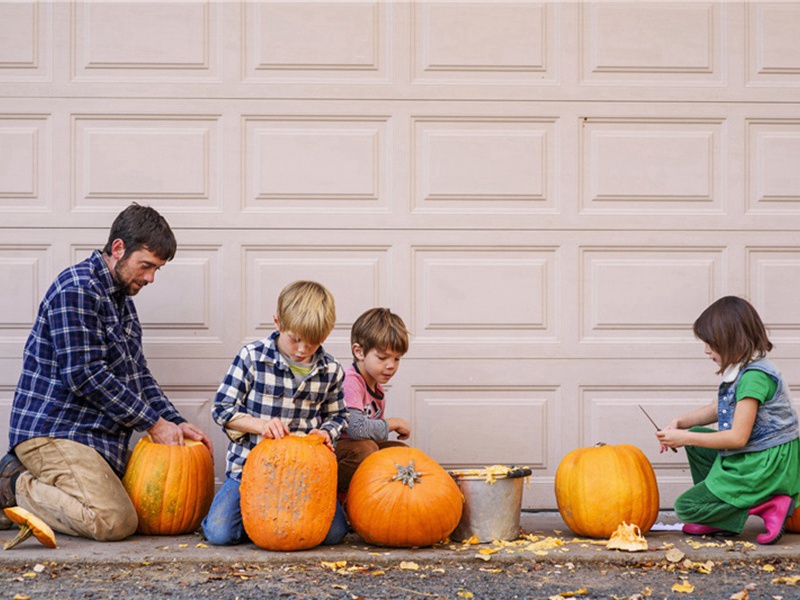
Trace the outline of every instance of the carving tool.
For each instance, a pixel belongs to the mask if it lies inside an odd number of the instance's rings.
[[[648,419],[656,429],[658,431],[662,430],[661,429],[650,416],[642,406],[643,405],[639,404],[639,407]],[[673,452],[677,452],[677,448],[670,448]]]

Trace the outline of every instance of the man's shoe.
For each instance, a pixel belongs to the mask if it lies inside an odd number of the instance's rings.
[[[18,475],[26,470],[15,454],[9,452],[0,459],[0,509],[15,506],[16,502],[15,491],[14,486]]]
[[[756,539],[759,544],[766,545],[777,543],[784,533],[785,523],[791,515],[794,509],[794,499],[786,494],[773,497],[767,501],[757,506],[750,509],[749,514],[761,517],[764,521],[767,532],[763,534],[759,534]]]
[[[682,528],[683,533],[690,535],[702,536],[703,535],[714,535],[718,534],[725,535],[736,535],[735,533],[724,530],[706,525],[691,523],[686,523]]]

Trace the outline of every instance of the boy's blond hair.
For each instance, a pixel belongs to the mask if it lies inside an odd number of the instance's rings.
[[[306,342],[312,344],[322,344],[334,327],[336,317],[334,297],[328,289],[321,284],[311,281],[296,281],[283,288],[279,295],[276,315],[281,330],[293,332]]]
[[[374,308],[367,311],[357,318],[351,329],[351,350],[353,345],[358,344],[366,355],[373,348],[380,350],[391,350],[402,355],[407,352],[409,344],[409,333],[401,317],[393,313],[387,308]]]

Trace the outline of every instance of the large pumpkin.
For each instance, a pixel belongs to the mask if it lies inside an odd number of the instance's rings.
[[[566,455],[557,469],[555,480],[555,491],[558,508],[563,520],[575,534],[597,538],[609,538],[622,522],[637,525],[643,534],[650,530],[658,515],[659,507],[659,494],[655,475],[651,465],[641,450],[629,444],[613,445],[599,444],[595,446],[576,449]]]
[[[242,482],[240,488],[243,525],[250,539],[261,548],[278,551],[304,550],[317,546],[325,539],[333,520],[336,508],[337,464],[335,455],[325,444],[322,436],[313,434],[301,437],[292,435],[279,439],[264,439],[248,454],[242,473]]]
[[[463,508],[463,497],[458,486],[451,476],[435,461],[418,449],[407,447],[388,447],[369,455],[359,466],[352,478],[348,493],[347,509],[351,525],[363,540],[371,544],[394,547],[417,547],[428,546],[447,538],[459,523]]]
[[[214,494],[214,473],[212,455],[203,443],[187,439],[183,446],[154,443],[147,435],[137,443],[130,458],[122,481],[135,507],[139,519],[138,532],[149,535],[176,535],[195,531],[209,510]]]

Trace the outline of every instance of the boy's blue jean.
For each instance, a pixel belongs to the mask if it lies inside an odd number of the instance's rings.
[[[225,482],[214,498],[208,514],[202,522],[202,528],[205,536],[210,543],[216,545],[232,545],[249,541],[243,526],[240,502],[240,482],[227,477]],[[344,511],[337,500],[336,511],[331,527],[322,543],[326,545],[331,545],[340,543],[348,531],[348,526]]]

